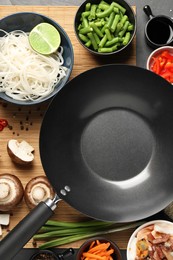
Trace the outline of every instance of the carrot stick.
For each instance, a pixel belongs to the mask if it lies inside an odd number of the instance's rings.
[[[114,249],[110,247],[110,243],[109,242],[105,243],[100,242],[99,240],[96,240],[92,242],[88,250],[82,254],[81,260],[113,260],[112,256],[110,256],[114,253]]]
[[[97,255],[86,252],[82,254],[84,255],[84,256],[89,258],[90,260],[92,258],[100,260],[105,260],[105,257],[104,257]]]

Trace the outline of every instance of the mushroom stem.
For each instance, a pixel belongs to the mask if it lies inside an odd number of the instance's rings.
[[[38,187],[34,187],[32,193],[33,199],[37,202],[42,201],[44,198],[46,194],[44,189],[42,187],[36,186]]]

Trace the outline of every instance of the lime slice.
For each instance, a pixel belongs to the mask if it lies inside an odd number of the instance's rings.
[[[57,50],[60,45],[61,41],[61,38],[59,32],[55,27],[48,23],[40,23],[33,28],[29,34],[29,42],[32,48],[37,52],[41,54],[48,55],[53,53]]]

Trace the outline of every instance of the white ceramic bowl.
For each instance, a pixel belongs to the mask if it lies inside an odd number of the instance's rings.
[[[173,237],[173,223],[169,221],[163,220],[155,220],[146,223],[137,228],[133,233],[130,238],[127,247],[127,260],[135,260],[136,252],[136,246],[137,238],[136,238],[139,231],[143,229],[145,227],[156,224],[157,225],[162,225],[162,227],[165,232],[166,233],[170,232],[169,235],[170,233]],[[165,228],[168,227],[167,229]]]
[[[173,46],[164,46],[156,49],[152,52],[151,53],[148,58],[147,60],[146,67],[148,70],[152,70],[149,68],[151,68],[153,61],[153,57],[158,57],[163,51],[167,51],[171,54],[173,55]]]

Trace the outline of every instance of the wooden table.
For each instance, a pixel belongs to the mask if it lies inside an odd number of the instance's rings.
[[[30,179],[36,176],[45,174],[42,167],[39,154],[39,132],[44,113],[49,102],[40,105],[28,106],[19,106],[7,103],[0,99],[0,118],[4,118],[8,120],[10,127],[3,130],[0,134],[0,174],[9,173],[16,175],[20,178],[24,187]],[[71,40],[74,50],[74,67],[71,76],[73,78],[82,72],[94,67],[96,67],[106,63],[121,63],[136,65],[136,41],[134,39],[129,49],[123,55],[115,57],[109,61],[101,60],[87,52],[77,41],[74,31],[73,23],[75,14],[77,7],[75,6],[22,6],[0,6],[0,18],[16,12],[26,11],[37,12],[46,15],[55,20],[65,29]],[[17,139],[18,141],[25,140],[31,144],[35,149],[35,158],[33,164],[29,167],[22,167],[14,164],[8,155],[6,147],[9,139]],[[63,201],[61,201],[58,206],[52,219],[68,221],[80,221],[85,220],[88,218],[71,207]],[[9,229],[3,230],[3,235],[5,236],[7,232],[13,228],[29,211],[23,199],[23,201],[19,206],[12,211]],[[130,230],[107,235],[107,237],[115,241],[121,249],[126,248],[128,240],[134,229]],[[79,241],[66,246],[67,247],[71,246],[74,248],[78,248],[84,241]],[[27,243],[26,248],[33,248],[32,239]]]

